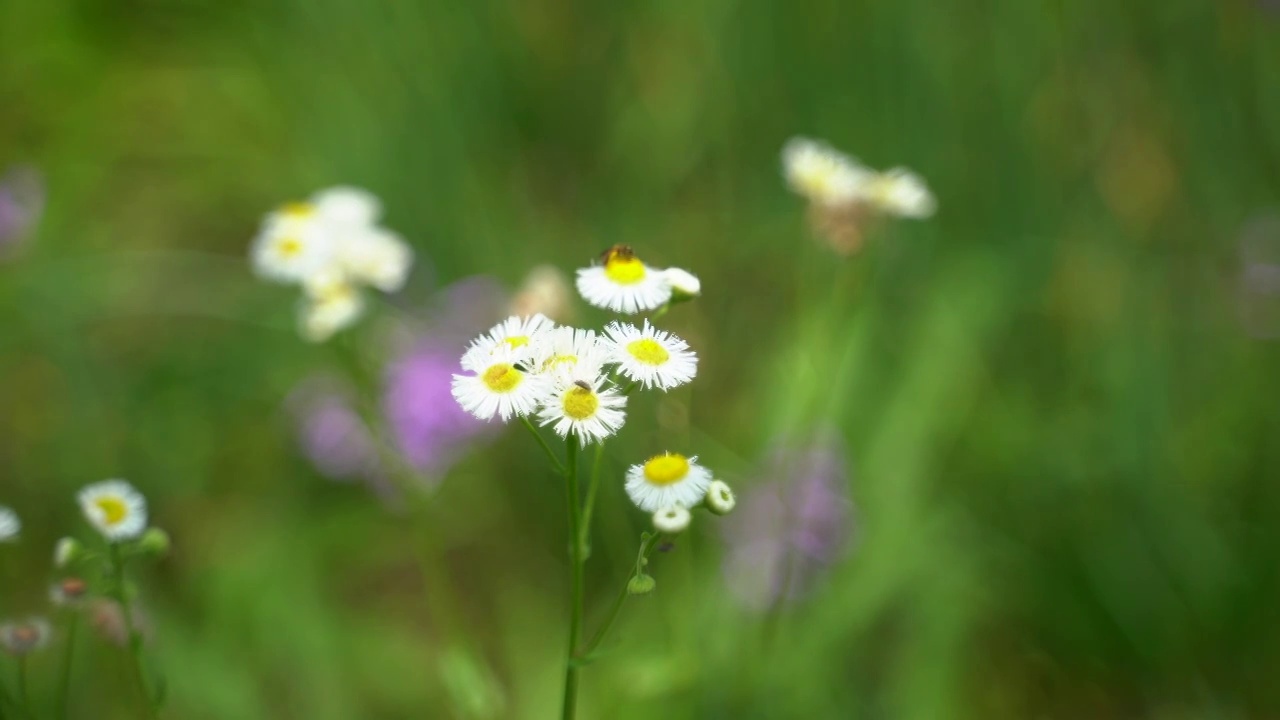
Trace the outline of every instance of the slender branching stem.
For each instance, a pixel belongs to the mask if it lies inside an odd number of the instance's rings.
[[[55,699],[55,720],[64,720],[67,712],[68,698],[73,667],[73,661],[80,618],[80,613],[76,611],[71,613],[67,628],[67,634],[59,682]]]
[[[577,437],[570,433],[567,439],[567,446],[565,470],[567,506],[569,516],[571,573],[570,628],[565,665],[565,677],[562,716],[562,720],[573,720],[576,716],[576,703],[579,680],[579,668],[575,658],[575,651],[579,643],[582,629],[584,558],[581,530],[582,514],[577,474],[579,448]]]
[[[635,566],[622,585],[603,623],[587,644],[576,654],[579,661],[587,659],[598,647],[603,641],[616,621],[626,600],[630,593],[630,581],[642,573],[649,557],[661,536],[657,532],[645,536],[639,549]]]
[[[118,544],[112,543],[110,547],[110,557],[114,578],[114,598],[119,605],[125,630],[127,647],[130,656],[137,685],[146,708],[146,718],[158,718],[158,711],[146,675],[142,654],[142,637],[135,624],[130,599],[127,591],[123,559]]]
[[[530,432],[543,450],[556,472],[563,475],[566,471],[564,466],[538,430],[526,416],[521,418],[524,425]]]

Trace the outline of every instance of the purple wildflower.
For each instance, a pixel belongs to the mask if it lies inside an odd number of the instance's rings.
[[[43,211],[45,200],[44,182],[37,169],[27,166],[16,166],[0,177],[0,259],[16,253],[31,234]]]
[[[830,432],[805,447],[778,447],[767,466],[765,481],[740,494],[737,510],[725,518],[725,535],[729,548],[722,568],[730,590],[743,606],[754,611],[764,611],[781,601],[794,601],[805,595],[826,568],[836,561],[845,548],[852,525],[852,506],[847,496],[847,462],[840,444]]]

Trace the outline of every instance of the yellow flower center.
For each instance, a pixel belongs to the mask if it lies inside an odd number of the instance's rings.
[[[528,345],[529,341],[529,336],[511,336],[504,340],[513,349]]]
[[[498,393],[508,393],[515,389],[520,383],[523,377],[521,372],[509,364],[500,363],[489,367],[482,376],[484,384],[492,391]]]
[[[605,275],[616,284],[625,285],[633,284],[642,280],[645,275],[645,266],[637,257],[614,254],[609,257],[605,264]]]
[[[280,214],[291,219],[302,219],[308,217],[314,213],[314,207],[310,203],[302,202],[292,202],[286,204],[280,208]]]
[[[667,362],[669,358],[669,354],[665,348],[653,339],[649,338],[644,338],[627,344],[627,350],[636,360],[649,365],[659,366]]]
[[[128,507],[121,498],[113,496],[99,497],[94,502],[95,507],[102,513],[105,524],[109,526],[113,526],[118,524],[124,520],[128,514]]]
[[[544,364],[544,369],[550,369],[562,364],[567,364],[576,365],[578,358],[574,355],[556,355],[549,359]]]
[[[598,398],[594,391],[574,385],[565,393],[562,400],[563,408],[565,415],[575,420],[584,420],[593,416],[597,411],[599,404]]]
[[[291,258],[296,256],[302,252],[304,245],[298,238],[290,236],[280,239],[277,244],[277,249],[280,255],[286,258]]]
[[[689,472],[689,461],[682,455],[669,453],[650,458],[642,468],[646,479],[652,485],[664,486],[671,484],[683,479]]]

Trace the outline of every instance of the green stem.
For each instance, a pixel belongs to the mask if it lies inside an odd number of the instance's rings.
[[[576,703],[579,680],[579,667],[575,660],[575,651],[581,637],[583,601],[583,547],[581,541],[581,516],[580,497],[577,476],[578,452],[578,439],[571,433],[567,439],[567,466],[565,470],[567,506],[569,515],[570,532],[571,592],[570,628],[565,666],[565,676],[562,715],[562,720],[573,720],[576,716]]]
[[[110,548],[110,555],[114,576],[114,598],[119,605],[126,633],[128,649],[136,681],[146,708],[146,717],[157,718],[158,714],[146,676],[142,655],[142,638],[135,625],[131,606],[126,589],[124,566],[118,543],[111,543]]]
[[[63,720],[66,716],[71,676],[72,676],[74,652],[80,617],[79,611],[73,611],[68,624],[66,644],[56,697],[55,716],[56,720]]]
[[[557,457],[546,441],[531,422],[527,416],[521,418],[524,425],[534,437],[552,464],[557,474],[565,474],[566,470],[564,466]]]
[[[604,622],[599,629],[583,649],[575,655],[578,660],[583,660],[589,657],[598,647],[605,638],[619,616],[622,608],[630,593],[629,588],[631,579],[642,573],[649,556],[660,538],[660,534],[654,533],[647,536],[642,543],[637,556],[637,560],[632,572],[623,584],[619,593],[616,597]]]
[[[27,680],[27,658],[25,654],[17,658],[17,686],[18,702],[21,707],[25,709],[29,706]]]
[[[578,540],[582,548],[584,562],[590,556],[591,549],[590,538],[590,531],[594,506],[599,485],[599,478],[604,455],[604,444],[601,440],[596,446],[591,472],[588,482],[586,498],[582,513],[581,525]]]

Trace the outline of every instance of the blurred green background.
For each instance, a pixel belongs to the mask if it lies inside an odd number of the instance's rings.
[[[300,455],[285,399],[300,380],[333,364],[332,353],[296,337],[293,291],[254,280],[244,255],[265,211],[339,182],[372,189],[420,257],[400,312],[414,314],[436,286],[485,273],[513,288],[535,263],[580,268],[613,242],[631,243],[646,259],[698,272],[706,295],[662,320],[702,355],[698,381],[673,395],[678,421],[656,424],[657,400],[641,401],[609,454],[586,597],[594,619],[617,590],[645,521],[620,492],[622,468],[663,447],[697,454],[745,495],[777,440],[835,426],[848,456],[856,539],[807,596],[763,618],[736,605],[724,584],[724,537],[707,517],[654,567],[658,592],[631,602],[605,657],[583,671],[583,718],[1231,718],[1280,717],[1280,345],[1265,338],[1280,326],[1242,323],[1242,304],[1276,301],[1241,286],[1240,233],[1280,201],[1280,7],[1241,0],[862,2],[522,2],[0,0],[0,165],[33,164],[47,179],[47,209],[25,252],[0,266],[0,500],[24,518],[22,543],[0,549],[0,611],[42,611],[54,540],[84,529],[73,500],[79,486],[110,476],[127,477],[150,497],[155,522],[173,534],[174,552],[140,578],[155,631],[148,653],[169,679],[168,718],[549,718],[558,712],[568,586],[562,488],[519,427],[460,463],[413,513],[388,508],[363,487],[326,481]],[[824,138],[878,167],[906,164],[925,176],[940,200],[935,219],[880,226],[860,255],[842,260],[813,238],[779,174],[778,151],[794,133]],[[73,718],[137,717],[123,654],[87,640],[76,666]],[[58,652],[34,660],[35,697],[48,697]]]

